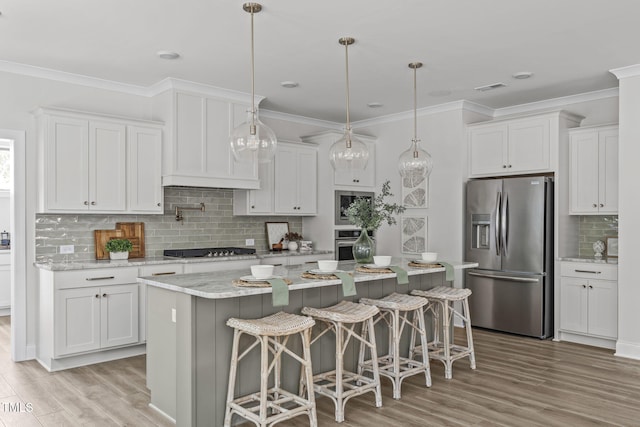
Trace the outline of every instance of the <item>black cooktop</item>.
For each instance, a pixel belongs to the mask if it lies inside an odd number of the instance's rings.
[[[255,254],[256,250],[252,248],[228,247],[220,247],[216,248],[185,249],[172,249],[164,250],[164,256],[185,258],[204,257],[217,257],[239,255],[248,255]]]

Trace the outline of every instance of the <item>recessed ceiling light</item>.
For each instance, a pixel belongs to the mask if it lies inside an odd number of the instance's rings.
[[[299,86],[299,83],[294,81],[284,81],[280,83],[282,87],[287,88],[294,88]]]
[[[163,59],[171,60],[179,58],[181,56],[177,53],[172,51],[161,50],[157,52],[157,56]]]
[[[527,79],[533,76],[533,73],[531,72],[517,72],[519,73],[515,73],[511,76],[515,79]]]
[[[383,107],[384,104],[383,104],[379,102],[370,102],[366,105],[370,108],[378,108]]]

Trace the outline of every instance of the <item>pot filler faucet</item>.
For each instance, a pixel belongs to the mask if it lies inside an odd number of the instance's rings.
[[[175,209],[175,217],[176,221],[182,221],[184,220],[183,215],[183,211],[186,210],[198,210],[202,212],[206,211],[205,210],[205,206],[204,202],[201,202],[199,207],[184,207],[176,206]]]

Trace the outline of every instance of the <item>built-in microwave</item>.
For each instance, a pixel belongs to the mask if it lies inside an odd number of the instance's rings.
[[[354,258],[352,250],[355,242],[361,234],[361,229],[341,229],[335,231],[335,260],[342,261],[353,260]],[[368,235],[373,239],[375,245],[375,236],[373,230],[368,230]]]
[[[335,190],[335,225],[351,225],[346,214],[347,209],[356,198],[367,198],[372,200],[374,196],[374,192],[363,192],[353,191]]]

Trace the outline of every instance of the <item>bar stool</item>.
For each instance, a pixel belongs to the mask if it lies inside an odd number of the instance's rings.
[[[434,318],[434,339],[427,345],[429,358],[442,361],[445,367],[445,379],[452,379],[452,365],[455,361],[468,355],[471,369],[476,369],[475,355],[472,336],[468,298],[472,292],[468,289],[441,286],[426,290],[413,290],[411,294],[429,299],[429,303],[424,312],[431,311]],[[454,345],[450,336],[450,327],[453,316],[456,316],[462,320],[466,332],[467,346]],[[410,351],[410,357],[414,354],[422,354],[423,346],[415,346]],[[462,301],[462,312],[458,312],[454,306],[454,301]],[[441,307],[442,315],[442,325],[440,325],[440,314],[437,307]],[[440,330],[442,330],[444,340],[440,341]],[[412,344],[416,339],[412,337]]]
[[[261,427],[270,426],[284,420],[307,413],[311,426],[317,427],[317,420],[314,392],[308,392],[306,397],[292,393],[281,388],[281,355],[285,353],[302,364],[301,372],[308,382],[313,378],[310,349],[311,330],[316,321],[309,317],[280,312],[260,319],[244,319],[230,318],[226,324],[234,329],[234,333],[224,426],[230,426],[232,415],[235,413]],[[260,343],[261,360],[260,391],[233,399],[238,363]],[[286,347],[290,336],[299,333],[302,340],[302,357]],[[255,341],[238,356],[239,340],[243,333],[254,337]],[[274,387],[268,388],[269,374],[274,370]],[[274,356],[269,363],[269,352]]]
[[[412,335],[413,338],[417,332],[420,336],[422,348],[428,348],[428,344],[424,319],[423,308],[429,303],[425,298],[397,293],[393,293],[381,299],[373,299],[363,298],[358,302],[378,307],[381,314],[374,319],[374,325],[383,319],[389,328],[389,347],[388,354],[377,358],[380,374],[391,379],[393,386],[393,399],[401,399],[401,383],[407,377],[425,372],[426,387],[431,387],[431,378],[428,354],[422,355],[422,362],[411,358],[401,357],[400,352],[400,340],[405,326],[411,327]],[[360,354],[359,372],[361,375],[365,371],[372,371],[372,360],[364,361],[364,355]],[[408,315],[413,315],[410,321]]]
[[[376,407],[382,407],[382,399],[379,372],[376,358],[373,358],[372,370],[373,378],[368,377],[345,370],[343,360],[345,351],[351,338],[360,341],[360,351],[362,355],[367,347],[373,356],[377,354],[375,338],[373,327],[373,317],[380,312],[377,307],[346,301],[342,301],[336,305],[324,308],[303,307],[302,313],[322,322],[324,327],[318,335],[312,340],[312,344],[329,331],[334,332],[336,338],[335,369],[330,371],[314,375],[312,381],[301,381],[307,377],[301,377],[300,394],[311,382],[316,393],[330,397],[335,405],[335,418],[337,422],[343,422],[345,405],[350,398],[372,391],[375,395]],[[355,329],[358,324],[362,324],[361,334],[357,333]],[[368,324],[368,328],[363,325]]]

